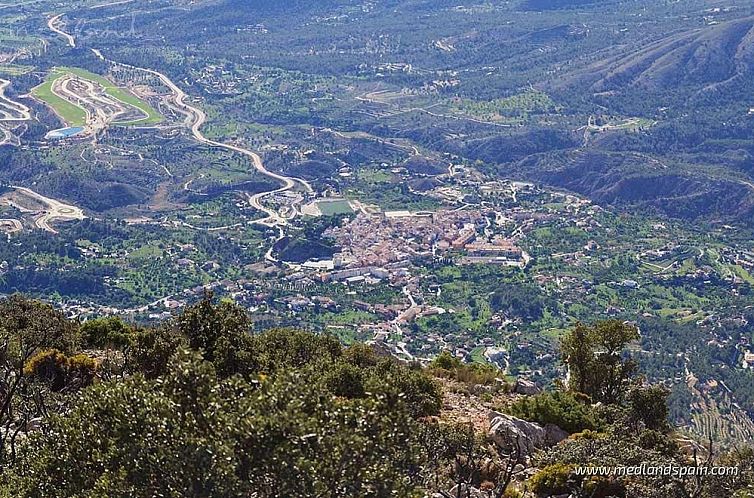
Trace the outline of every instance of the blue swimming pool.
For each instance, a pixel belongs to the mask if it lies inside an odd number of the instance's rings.
[[[72,137],[81,133],[84,131],[84,127],[69,127],[50,131],[46,136],[47,139],[63,139]]]

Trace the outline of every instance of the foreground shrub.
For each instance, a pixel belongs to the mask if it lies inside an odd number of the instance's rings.
[[[490,385],[498,383],[498,379],[503,375],[501,371],[492,365],[484,365],[476,363],[467,364],[447,351],[444,351],[431,362],[428,369],[430,373],[438,377],[451,379],[460,382],[471,385]]]
[[[419,469],[425,460],[418,439],[422,432],[406,401],[381,395],[349,400],[331,395],[322,384],[292,371],[251,383],[237,376],[225,379],[218,377],[213,366],[195,353],[181,352],[172,361],[175,366],[168,375],[152,382],[139,375],[121,382],[104,382],[84,392],[67,415],[52,417],[44,431],[33,434],[19,452],[20,462],[3,475],[0,496],[29,497],[62,497],[85,496],[132,497],[162,496],[275,497],[415,497],[421,482]]]
[[[529,481],[531,490],[538,496],[548,496],[565,494],[569,494],[568,480],[573,469],[571,465],[557,463],[543,468],[534,475]]]
[[[91,348],[105,348],[120,349],[126,346],[130,343],[133,328],[117,317],[108,317],[91,320],[86,322],[81,326],[81,334],[86,345]]]
[[[52,391],[57,392],[67,387],[81,388],[91,385],[95,377],[98,365],[96,360],[83,354],[68,357],[58,350],[52,349],[38,352],[27,361],[23,369],[24,374],[42,382],[49,384]]]

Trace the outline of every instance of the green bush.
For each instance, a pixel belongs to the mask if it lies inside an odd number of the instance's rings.
[[[126,352],[126,363],[130,371],[141,373],[151,380],[167,373],[170,368],[170,360],[179,348],[186,345],[186,339],[181,335],[168,326],[161,326],[157,328],[139,331],[133,335],[131,345]]]
[[[567,494],[569,490],[567,483],[574,466],[561,463],[557,463],[543,468],[534,475],[529,481],[531,491],[538,496],[547,496],[563,494]]]
[[[361,343],[355,343],[347,348],[343,353],[343,360],[360,368],[373,367],[379,363],[380,358],[371,346]]]
[[[39,352],[30,358],[24,366],[23,373],[38,380],[49,384],[52,391],[60,391],[67,386],[85,387],[93,383],[98,366],[97,361],[83,354],[68,357],[58,350],[51,349]]]
[[[450,379],[470,385],[488,385],[495,384],[498,380],[503,375],[501,371],[492,365],[484,365],[476,363],[468,364],[453,356],[448,351],[444,351],[429,364],[428,371],[437,377]]]
[[[431,362],[430,367],[440,368],[441,369],[450,371],[457,368],[464,366],[460,359],[452,355],[449,351],[445,350],[439,355]]]
[[[80,349],[81,338],[78,323],[67,319],[64,313],[56,310],[50,305],[28,299],[19,295],[14,295],[8,298],[0,300],[0,343],[7,343],[8,346],[3,358],[19,364],[27,360],[30,355],[45,349],[53,349],[69,354]]]
[[[590,498],[603,498],[626,497],[626,488],[618,479],[593,476],[583,480],[581,483],[581,488],[587,493]]]
[[[365,396],[364,381],[364,371],[359,367],[346,363],[338,363],[334,367],[325,377],[325,384],[328,390],[337,396],[348,398],[359,398]]]
[[[85,344],[91,348],[108,348],[121,349],[129,344],[133,329],[119,318],[115,317],[108,317],[87,321],[81,327],[81,331]]]
[[[507,488],[503,495],[503,498],[526,498],[525,494],[522,492],[518,490],[511,488]]]
[[[264,373],[271,373],[283,369],[296,368],[320,362],[325,363],[334,361],[343,355],[343,347],[337,338],[327,335],[319,335],[304,331],[292,329],[273,329],[254,336],[250,345],[252,354],[259,370]]]
[[[43,382],[49,383],[53,391],[60,391],[65,385],[66,380],[67,358],[62,352],[54,349],[38,352],[27,361],[24,367],[24,374],[35,378]]]
[[[568,439],[578,441],[580,440],[587,441],[592,441],[599,440],[607,438],[607,434],[590,430],[587,429],[581,432],[577,432],[572,434]]]
[[[399,363],[391,358],[384,358],[375,368],[371,369],[365,386],[368,392],[383,395],[396,402],[405,402],[410,408],[415,417],[424,417],[438,414],[442,405],[442,393],[437,383],[420,368],[413,368]]]
[[[211,364],[220,378],[228,378],[237,374],[250,381],[258,380],[261,375],[272,378],[292,372],[306,377],[335,396],[352,399],[378,396],[398,402],[407,402],[415,418],[438,414],[441,406],[441,393],[438,385],[424,370],[403,364],[391,357],[381,357],[368,345],[356,344],[345,349],[336,337],[292,329],[273,329],[257,334],[250,334],[248,319],[243,310],[234,305],[226,303],[214,305],[208,295],[204,300],[186,310],[184,314],[154,329],[137,331],[131,338],[131,345],[126,350],[126,363],[133,372],[140,372],[150,380],[165,375],[173,369],[174,356],[179,349],[187,347],[201,355],[203,359]]]
[[[420,425],[411,415],[409,402],[384,398],[347,399],[331,397],[321,384],[297,371],[281,372],[260,385],[236,376],[224,379],[196,352],[180,351],[173,359],[174,368],[162,378],[151,381],[139,375],[117,382],[105,382],[83,392],[65,416],[51,418],[49,431],[39,431],[30,437],[19,454],[20,461],[0,479],[0,496],[27,497],[127,497],[166,496],[201,497],[282,496],[293,498],[320,496],[349,498],[360,496],[415,498],[423,482],[417,470],[424,461]]]
[[[548,424],[553,424],[570,433],[575,433],[587,430],[596,430],[603,424],[591,406],[570,393],[557,391],[542,393],[534,396],[521,398],[510,406],[508,411],[512,415],[525,420],[536,422],[543,425]]]
[[[636,387],[630,390],[627,396],[627,401],[631,419],[635,422],[651,430],[666,432],[670,430],[670,425],[668,421],[669,411],[667,401],[670,391],[662,386],[650,386],[646,387]]]
[[[90,357],[85,354],[78,354],[68,358],[67,363],[67,375],[69,383],[75,381],[82,387],[87,386],[92,384],[95,378],[99,365],[96,359]]]

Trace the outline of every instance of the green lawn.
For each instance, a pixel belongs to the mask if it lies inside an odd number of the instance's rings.
[[[360,181],[375,184],[386,183],[390,181],[393,175],[383,170],[375,169],[365,169],[358,172],[358,176]]]
[[[132,260],[145,259],[153,259],[160,258],[164,255],[164,251],[154,245],[148,244],[140,247],[134,250],[128,255],[128,259]]]
[[[64,99],[59,97],[52,92],[53,83],[59,76],[49,77],[43,83],[32,90],[32,94],[38,99],[49,105],[69,127],[80,127],[86,125],[86,113],[84,109],[71,103]]]
[[[729,265],[733,273],[751,285],[754,285],[754,278],[746,269],[739,265]]]
[[[324,216],[331,216],[339,214],[348,214],[354,212],[347,200],[335,200],[333,201],[320,201],[316,204]]]
[[[122,125],[142,125],[155,124],[160,122],[163,118],[149,104],[126,90],[113,84],[112,82],[101,76],[80,68],[63,67],[58,70],[63,74],[70,73],[80,77],[100,84],[105,90],[108,95],[122,102],[137,108],[143,112],[149,117],[139,120],[116,123]]]
[[[487,348],[485,347],[476,347],[471,352],[471,358],[473,363],[484,365],[489,365],[489,362],[484,354]]]

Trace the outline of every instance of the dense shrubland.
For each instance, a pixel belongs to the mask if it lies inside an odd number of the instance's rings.
[[[642,383],[624,349],[636,336],[634,327],[616,321],[576,326],[563,340],[563,358],[572,372],[568,383],[556,391],[530,395],[507,394],[511,387],[500,372],[491,367],[464,364],[446,352],[426,367],[401,363],[364,344],[345,346],[332,337],[282,328],[253,335],[246,311],[228,302],[215,303],[211,295],[174,318],[151,328],[131,325],[112,317],[78,324],[46,305],[14,295],[0,303],[1,367],[0,496],[93,496],[363,497],[463,496],[472,488],[489,497],[546,496],[563,491],[583,496],[719,496],[750,485],[750,474],[745,472],[734,479],[702,480],[639,477],[615,480],[577,477],[573,471],[578,465],[691,464],[703,458],[685,450],[667,420],[666,389]],[[443,391],[458,383],[479,388],[465,390],[469,407],[481,406],[485,395],[494,392],[511,400],[503,410],[525,420],[558,427],[573,435],[554,446],[525,455],[520,437],[505,439],[472,424],[450,422],[443,408]],[[751,452],[736,452],[720,459],[731,465],[751,466]],[[714,447],[709,462],[721,453]]]

